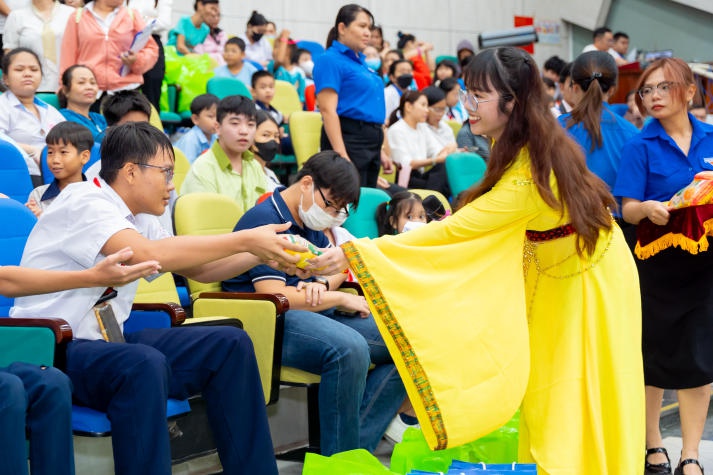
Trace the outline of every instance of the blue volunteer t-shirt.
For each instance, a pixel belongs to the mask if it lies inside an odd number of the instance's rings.
[[[713,170],[713,126],[699,121],[689,114],[689,118],[693,128],[690,148],[687,157],[665,131],[658,120],[654,119],[644,127],[640,134],[635,137],[623,147],[621,164],[613,194],[618,197],[631,198],[642,201],[652,200],[667,201],[679,190],[692,182],[696,173],[706,170]]]
[[[385,120],[385,106],[382,81],[378,75],[369,69],[365,62],[365,56],[361,53],[357,53],[338,41],[334,41],[324,54],[315,59],[315,64],[313,74],[316,94],[325,89],[333,89],[338,96],[337,114],[341,117],[373,123],[383,124]]]
[[[324,248],[332,246],[323,232],[301,227],[297,225],[287,205],[280,194],[284,187],[280,187],[273,192],[272,196],[249,210],[243,215],[235,226],[234,231],[249,229],[268,224],[281,224],[289,221],[294,224],[283,234],[293,234],[298,235],[309,241],[319,248]],[[301,279],[296,276],[289,275],[265,265],[258,265],[250,270],[229,280],[223,281],[222,286],[224,291],[247,292],[255,292],[254,283],[263,280],[280,280],[289,286],[296,286]]]

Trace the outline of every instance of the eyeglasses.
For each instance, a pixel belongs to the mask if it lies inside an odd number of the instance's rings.
[[[332,208],[338,217],[348,218],[349,214],[347,207],[340,208],[332,202],[326,198],[322,191],[320,187],[315,186],[319,193],[327,208]]]
[[[465,90],[461,89],[459,91],[459,99],[461,103],[467,109],[472,112],[476,112],[480,103],[484,103],[493,101],[496,99],[484,100],[480,100],[473,94]]]
[[[658,93],[662,97],[668,97],[670,93],[671,88],[680,85],[677,82],[665,81],[653,86],[645,86],[639,89],[638,93],[641,99],[643,99],[653,94],[655,89]]]
[[[446,109],[445,107],[428,107],[429,111],[436,113],[445,113]]]
[[[169,184],[172,180],[174,176],[174,167],[165,167],[154,165],[138,163],[134,163],[141,167],[151,168],[155,168],[161,170],[165,177],[166,184]]]

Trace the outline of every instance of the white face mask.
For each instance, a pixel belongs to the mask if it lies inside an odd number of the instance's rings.
[[[332,216],[316,203],[314,196],[314,183],[312,186],[313,203],[307,211],[304,211],[302,205],[303,195],[301,195],[298,211],[299,216],[305,226],[313,230],[320,231],[337,226],[341,226],[347,218],[340,213],[337,217]]]
[[[407,221],[404,225],[402,231],[400,232],[405,232],[425,226],[427,223],[419,221]]]
[[[312,60],[308,60],[301,63],[299,63],[299,67],[307,74],[305,75],[311,76],[313,71],[314,64]]]

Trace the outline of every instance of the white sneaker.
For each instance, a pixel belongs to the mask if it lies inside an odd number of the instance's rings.
[[[412,428],[421,429],[419,424],[410,425],[405,423],[400,416],[400,414],[397,414],[388,426],[384,435],[388,440],[395,444],[402,442],[404,433],[408,428]]]

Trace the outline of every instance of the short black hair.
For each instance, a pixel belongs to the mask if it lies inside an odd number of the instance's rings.
[[[107,126],[112,126],[117,124],[124,116],[133,111],[145,113],[149,118],[151,114],[151,105],[147,98],[141,93],[135,90],[126,90],[124,91],[119,91],[112,95],[108,95],[102,102],[102,112],[107,122]]]
[[[232,37],[226,41],[225,47],[226,46],[230,44],[230,45],[234,45],[238,47],[244,54],[246,47],[245,41],[241,38],[237,37]]]
[[[274,78],[273,74],[266,70],[257,70],[253,75],[251,81],[251,85],[254,89],[259,79],[266,77]]]
[[[94,144],[94,139],[90,130],[85,126],[75,122],[69,121],[65,121],[57,124],[50,130],[46,137],[46,145],[56,145],[61,143],[74,146],[80,153],[87,150],[91,150]]]
[[[446,78],[439,83],[438,87],[440,88],[447,94],[456,87],[460,88],[460,83],[459,83],[457,78],[452,77],[450,78]]]
[[[619,38],[624,38],[629,39],[629,35],[625,33],[620,31],[615,33],[614,33],[613,37],[616,42]]]
[[[564,84],[569,77],[571,76],[571,72],[573,63],[571,62],[565,65],[562,69],[559,75],[559,82],[560,84]]]
[[[199,115],[203,111],[208,109],[215,105],[216,107],[220,100],[218,97],[212,94],[202,94],[197,96],[191,101],[190,108],[191,114]]]
[[[611,29],[605,26],[597,28],[593,31],[593,39],[595,39],[599,38],[603,36],[607,33],[611,33]]]
[[[334,151],[328,150],[317,153],[307,160],[298,173],[296,180],[300,180],[305,176],[311,176],[316,187],[330,190],[331,196],[337,205],[352,205],[353,209],[357,209],[360,193],[360,176],[354,164]]]
[[[436,86],[431,86],[424,88],[421,92],[426,96],[428,101],[428,105],[431,106],[441,101],[446,99],[446,95],[443,90]]]
[[[226,116],[230,114],[243,115],[250,120],[256,120],[256,105],[252,100],[244,96],[238,95],[225,96],[218,104],[217,111],[217,120],[220,124]]]
[[[568,63],[562,59],[558,56],[555,55],[547,59],[543,65],[543,69],[553,71],[558,75],[560,74],[562,70]]]
[[[198,3],[209,4],[219,4],[219,0],[196,0],[194,3],[194,12],[195,10],[196,12]]]
[[[100,177],[110,184],[115,181],[119,170],[127,163],[146,164],[161,151],[168,154],[175,161],[173,147],[167,136],[161,131],[147,122],[128,122],[108,128],[100,149],[101,163]]]
[[[38,63],[40,68],[40,72],[43,73],[42,64],[41,60],[36,52],[29,48],[23,47],[19,47],[13,49],[2,56],[1,68],[3,75],[7,76],[13,58],[17,55],[21,53],[28,53],[35,57]]]

